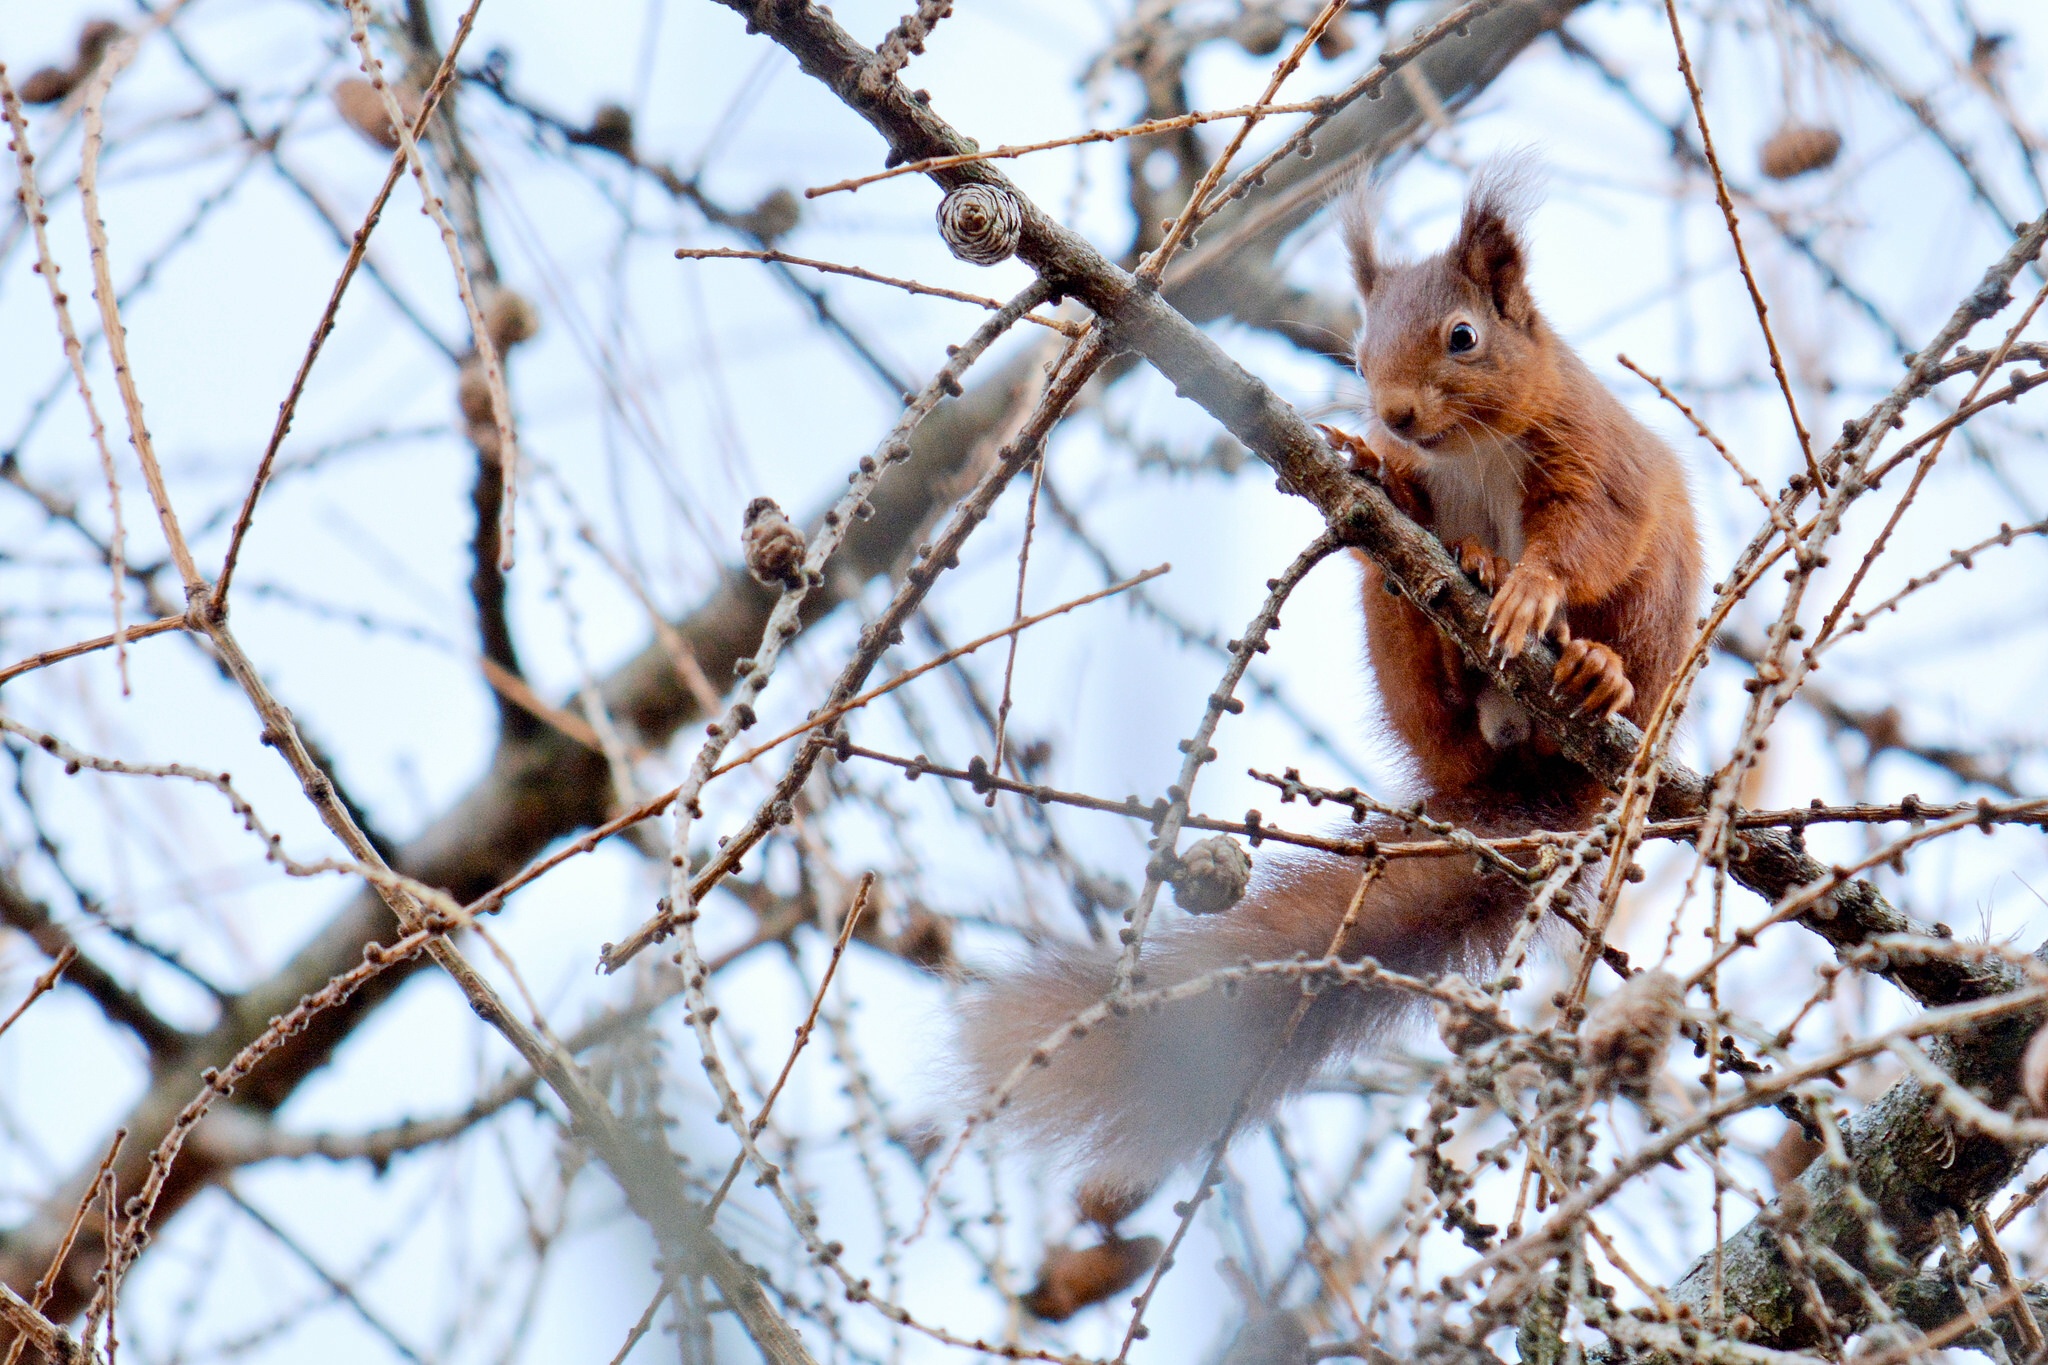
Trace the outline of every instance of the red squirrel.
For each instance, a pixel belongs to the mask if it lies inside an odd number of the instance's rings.
[[[1529,292],[1521,176],[1512,162],[1484,171],[1470,190],[1455,238],[1444,252],[1413,264],[1382,260],[1359,195],[1339,215],[1365,317],[1356,363],[1371,395],[1365,438],[1323,428],[1356,471],[1379,482],[1404,512],[1440,537],[1467,573],[1494,594],[1487,625],[1494,648],[1512,657],[1540,634],[1561,648],[1553,685],[1584,710],[1642,721],[1676,671],[1690,640],[1702,557],[1687,483],[1676,455],[1623,407],[1543,318]],[[1240,1130],[1262,1119],[1331,1061],[1370,1044],[1406,1015],[1413,998],[1388,988],[1324,990],[1281,1047],[1302,992],[1293,978],[1267,976],[1150,1010],[1125,1011],[1055,1050],[1010,1094],[1006,1121],[1078,1161],[1093,1184],[1138,1191],[1215,1145],[1236,1114]],[[1360,555],[1368,649],[1387,724],[1430,814],[1488,835],[1583,827],[1602,803],[1603,789],[1533,728],[1529,718]],[[1486,970],[1499,958],[1529,902],[1519,882],[1462,858],[1394,858],[1368,889],[1336,955],[1416,975]],[[1361,864],[1329,856],[1267,853],[1244,900],[1224,913],[1154,928],[1140,956],[1143,990],[1169,986],[1223,967],[1329,954],[1363,874]],[[1101,951],[1062,946],[983,990],[967,1006],[962,1040],[970,1079],[986,1097],[1056,1029],[1110,994],[1114,959]],[[1384,821],[1364,832],[1402,838],[1400,825]]]

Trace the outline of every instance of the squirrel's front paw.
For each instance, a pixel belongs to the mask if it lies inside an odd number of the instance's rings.
[[[1325,424],[1317,424],[1317,428],[1324,436],[1334,451],[1347,457],[1351,471],[1381,482],[1385,474],[1384,463],[1379,455],[1359,436]]]
[[[1531,637],[1549,634],[1557,623],[1565,600],[1564,585],[1557,575],[1542,566],[1525,562],[1511,569],[1494,597],[1486,619],[1490,641],[1504,658],[1513,658],[1519,655]]]
[[[1553,675],[1553,685],[1569,700],[1576,700],[1579,711],[1611,717],[1626,709],[1633,701],[1635,689],[1627,677],[1620,657],[1608,646],[1590,639],[1576,638],[1565,645]]]
[[[1511,561],[1493,553],[1475,537],[1466,537],[1448,547],[1463,572],[1471,577],[1489,592],[1497,591],[1510,576],[1513,566]]]

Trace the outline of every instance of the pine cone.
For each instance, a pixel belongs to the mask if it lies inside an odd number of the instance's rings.
[[[82,75],[78,71],[51,66],[39,69],[22,80],[17,93],[23,103],[34,106],[54,104],[63,100],[79,83]]]
[[[1461,1054],[1506,1033],[1510,1026],[1496,1001],[1460,975],[1449,974],[1438,985],[1444,993],[1455,997],[1454,1001],[1439,997],[1432,1002],[1440,1036],[1449,1050],[1456,1054]]]
[[[1831,166],[1839,154],[1842,144],[1841,134],[1832,128],[1788,123],[1777,130],[1765,141],[1759,151],[1759,163],[1762,173],[1772,179],[1782,181]]]
[[[1591,1072],[1597,1089],[1604,1093],[1618,1090],[1634,1099],[1643,1099],[1673,1040],[1684,1005],[1684,986],[1667,971],[1653,970],[1635,974],[1614,993],[1593,1008],[1580,1029],[1580,1055]]]
[[[1222,913],[1238,903],[1248,887],[1252,864],[1251,856],[1233,839],[1224,835],[1215,835],[1191,845],[1181,858],[1179,867],[1171,879],[1176,903],[1189,913],[1203,915]]]
[[[955,257],[973,264],[991,266],[1013,255],[1021,236],[1022,212],[1015,198],[1005,189],[972,183],[949,191],[937,209],[937,219],[942,237]]]
[[[744,516],[743,543],[744,560],[751,575],[765,587],[793,587],[801,585],[806,542],[803,532],[790,523],[778,505],[771,498],[757,497],[750,502]]]
[[[1128,1288],[1158,1260],[1164,1246],[1156,1236],[1128,1240],[1113,1237],[1098,1246],[1078,1249],[1059,1247],[1048,1248],[1037,1285],[1023,1297],[1022,1304],[1031,1314],[1046,1322],[1059,1322]]]
[[[630,155],[633,149],[635,129],[631,112],[617,103],[605,103],[597,108],[587,129],[571,132],[566,139],[573,144],[590,146],[622,156]]]
[[[496,349],[502,353],[530,339],[537,334],[539,326],[538,314],[532,303],[519,293],[508,289],[498,289],[490,298],[482,310],[487,331]]]

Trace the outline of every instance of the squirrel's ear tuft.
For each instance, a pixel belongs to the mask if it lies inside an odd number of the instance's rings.
[[[1369,299],[1383,272],[1374,246],[1373,197],[1363,180],[1341,193],[1336,206],[1337,218],[1342,239],[1349,257],[1354,280],[1362,298]]]
[[[1447,254],[1453,265],[1491,300],[1500,317],[1514,325],[1527,327],[1536,312],[1528,288],[1523,226],[1534,200],[1534,173],[1527,157],[1507,157],[1490,162],[1476,178],[1467,197],[1458,234]]]

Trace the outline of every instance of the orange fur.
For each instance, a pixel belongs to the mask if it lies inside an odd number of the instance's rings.
[[[1539,633],[1565,646],[1555,683],[1582,704],[1643,720],[1680,664],[1695,607],[1701,557],[1689,494],[1676,456],[1612,397],[1545,321],[1528,291],[1512,168],[1476,183],[1450,248],[1418,264],[1383,263],[1354,202],[1345,229],[1367,317],[1357,356],[1374,404],[1366,439],[1329,433],[1405,512],[1441,536],[1473,575],[1496,589],[1489,627],[1497,647],[1514,650]],[[1387,988],[1320,993],[1285,1048],[1281,1038],[1302,993],[1292,980],[1266,976],[1235,990],[1112,1019],[1031,1068],[1009,1104],[1016,1124],[1089,1167],[1095,1181],[1140,1189],[1217,1141],[1241,1100],[1245,1120],[1256,1123],[1332,1059],[1370,1045],[1413,1003]],[[1604,796],[1596,782],[1561,756],[1409,601],[1386,591],[1380,571],[1364,561],[1363,603],[1369,652],[1387,723],[1435,815],[1491,835],[1582,825]],[[1518,883],[1461,859],[1395,859],[1367,892],[1358,922],[1334,951],[1417,975],[1487,968],[1503,948],[1528,904]],[[1166,986],[1239,963],[1328,954],[1362,874],[1355,862],[1265,853],[1246,899],[1225,915],[1162,926],[1148,936],[1140,962],[1145,986]],[[1114,959],[1109,953],[1061,947],[982,991],[968,1007],[962,1041],[973,1082],[986,1094],[1054,1031],[1108,994]]]

